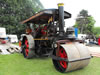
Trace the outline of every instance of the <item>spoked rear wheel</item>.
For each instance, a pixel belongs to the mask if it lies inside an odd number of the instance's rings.
[[[65,71],[67,68],[68,62],[61,60],[57,60],[53,59],[53,63],[56,69],[61,72],[65,72]],[[60,49],[59,50],[55,49],[53,53],[53,55],[57,56],[58,57],[68,59],[67,54],[64,49],[65,48],[60,47]]]
[[[22,47],[22,52],[25,58],[33,58],[31,57],[35,56],[34,45],[34,41],[32,36],[30,35],[26,35],[23,40]]]
[[[25,39],[25,56],[28,56],[29,50],[29,46],[28,41],[29,40]]]

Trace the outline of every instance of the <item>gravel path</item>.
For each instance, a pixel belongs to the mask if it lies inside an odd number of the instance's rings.
[[[96,57],[100,57],[100,46],[87,46],[87,47],[89,50],[91,55]]]

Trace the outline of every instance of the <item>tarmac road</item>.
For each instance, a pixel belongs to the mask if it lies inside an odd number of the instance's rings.
[[[87,47],[89,50],[91,55],[96,57],[100,57],[100,46],[87,46]]]

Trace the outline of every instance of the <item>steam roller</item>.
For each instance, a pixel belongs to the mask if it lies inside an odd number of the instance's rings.
[[[60,72],[67,72],[83,68],[87,66],[89,64],[91,57],[89,52],[85,45],[81,43],[79,43],[80,41],[76,39],[75,34],[74,28],[72,27],[67,28],[66,31],[64,30],[65,24],[64,19],[66,19],[71,18],[71,14],[69,12],[62,10],[64,9],[63,6],[64,5],[63,3],[59,3],[58,5],[58,9],[46,9],[39,12],[35,14],[31,17],[21,22],[21,24],[23,24],[27,25],[26,28],[26,34],[21,35],[20,44],[23,56],[28,59],[34,57],[46,57],[50,56],[52,59],[54,65],[56,69]]]
[[[56,69],[61,72],[67,72],[79,69],[83,68],[89,64],[91,56],[90,55],[89,51],[88,50],[84,45],[77,42],[67,42],[64,44],[60,44],[59,47],[56,47],[53,53],[53,54],[54,56],[53,56],[54,58],[53,61],[53,63]],[[55,58],[54,55],[55,56],[56,56]]]

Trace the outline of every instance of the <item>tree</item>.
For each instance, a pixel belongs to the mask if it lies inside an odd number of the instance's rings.
[[[24,33],[25,33],[25,26],[20,24],[20,22],[30,17],[37,12],[43,9],[44,9],[44,8],[39,0],[0,0],[0,27],[5,27],[7,32],[7,34],[17,34],[18,36]]]
[[[92,34],[93,32],[93,30],[95,22],[94,18],[90,15],[88,15],[88,11],[87,10],[84,10],[80,11],[80,12],[78,16],[77,15],[76,21],[74,27],[77,27],[79,30],[81,34]]]
[[[100,35],[100,27],[94,27],[94,34],[97,36],[95,37],[99,37]]]

